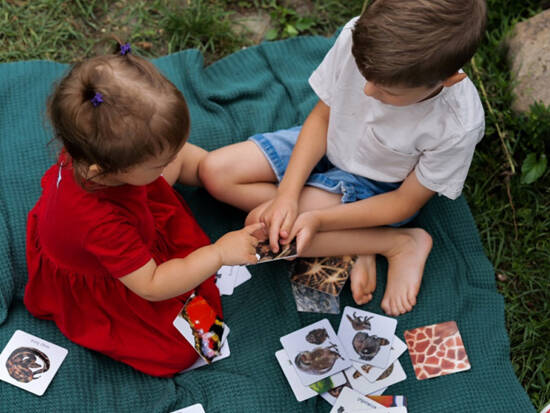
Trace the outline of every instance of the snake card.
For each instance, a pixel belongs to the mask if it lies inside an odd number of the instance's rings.
[[[13,385],[40,396],[42,396],[60,367],[68,352],[68,350],[33,335],[27,333],[20,330],[16,330],[0,355],[0,379]]]

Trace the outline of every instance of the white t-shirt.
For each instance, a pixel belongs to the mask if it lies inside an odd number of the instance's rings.
[[[484,112],[477,90],[471,81],[467,78],[450,87],[444,87],[439,94],[425,101],[402,107],[392,106],[365,95],[363,91],[366,80],[360,73],[351,52],[352,32],[357,17],[346,24],[333,46],[309,79],[310,85],[321,100],[330,107],[330,113],[327,140],[327,157],[337,167],[348,172],[378,181],[389,182],[402,182],[414,169],[419,182],[425,187],[449,198],[456,199],[461,193],[472,159],[475,147],[484,135]]]

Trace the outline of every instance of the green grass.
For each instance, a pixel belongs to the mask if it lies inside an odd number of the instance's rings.
[[[517,375],[538,410],[550,401],[550,172],[546,172],[532,184],[522,183],[522,165],[529,154],[548,154],[550,147],[550,109],[539,106],[523,116],[511,111],[512,85],[503,40],[516,22],[535,13],[543,2],[532,0],[489,0],[489,22],[486,38],[475,57],[475,67],[471,64],[464,68],[479,88],[486,91],[485,109],[487,122],[486,135],[478,147],[466,185],[465,192],[479,229],[486,253],[494,265],[499,289],[506,301],[506,323],[511,343],[511,358]],[[131,43],[137,54],[153,57],[191,47],[202,49],[207,64],[250,44],[248,33],[237,31],[233,23],[237,12],[249,13],[260,9],[273,17],[271,36],[283,38],[304,34],[330,35],[350,18],[360,13],[364,0],[314,0],[307,14],[297,13],[289,1],[263,0],[244,1],[236,0],[122,0],[115,2],[107,0],[0,0],[0,62],[46,58],[62,62],[73,62],[106,50],[113,44],[98,43],[110,32]]]

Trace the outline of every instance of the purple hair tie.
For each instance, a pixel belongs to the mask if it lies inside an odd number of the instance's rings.
[[[125,55],[131,52],[131,48],[130,43],[126,43],[120,46],[120,54],[124,56]]]
[[[97,92],[96,92],[94,96],[91,100],[91,102],[95,108],[96,107],[99,106],[103,101],[103,97],[101,93]]]

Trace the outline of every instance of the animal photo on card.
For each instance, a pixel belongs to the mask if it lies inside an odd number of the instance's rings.
[[[256,255],[258,259],[257,263],[261,263],[271,261],[288,258],[293,258],[297,256],[297,250],[296,241],[294,238],[290,243],[285,245],[281,244],[279,246],[279,252],[276,253],[272,251],[271,247],[268,240],[263,241],[259,243],[256,247]]]
[[[458,327],[455,321],[441,323],[417,328],[405,331],[404,334],[407,345],[409,349],[409,353],[417,379],[422,380],[430,378],[454,373],[469,370],[471,367]]]
[[[338,332],[338,336],[342,342],[345,350],[350,359],[382,368],[387,367],[390,354],[391,344],[393,340],[395,330],[398,320],[347,306],[344,310],[341,320]]]
[[[349,367],[351,363],[346,357],[342,350],[340,342],[328,320],[324,319],[318,322],[289,334],[281,338],[281,342],[291,361],[302,383],[308,386]]]
[[[353,364],[356,369],[366,378],[371,382],[375,381],[384,373],[385,369],[381,368],[375,367],[367,363],[355,362]],[[388,362],[390,364],[397,360],[402,353],[406,351],[407,345],[398,337],[394,335],[392,343],[390,350],[390,356]]]
[[[291,282],[291,286],[294,298],[296,303],[297,311],[302,312],[328,313],[333,314],[338,314],[340,311],[340,302],[339,297],[326,294],[320,292],[302,285]]]
[[[349,256],[344,256],[340,257],[332,257],[302,258],[294,261],[291,272],[291,281],[333,296],[339,295],[345,283],[349,277],[350,271],[354,261],[353,257]]]

